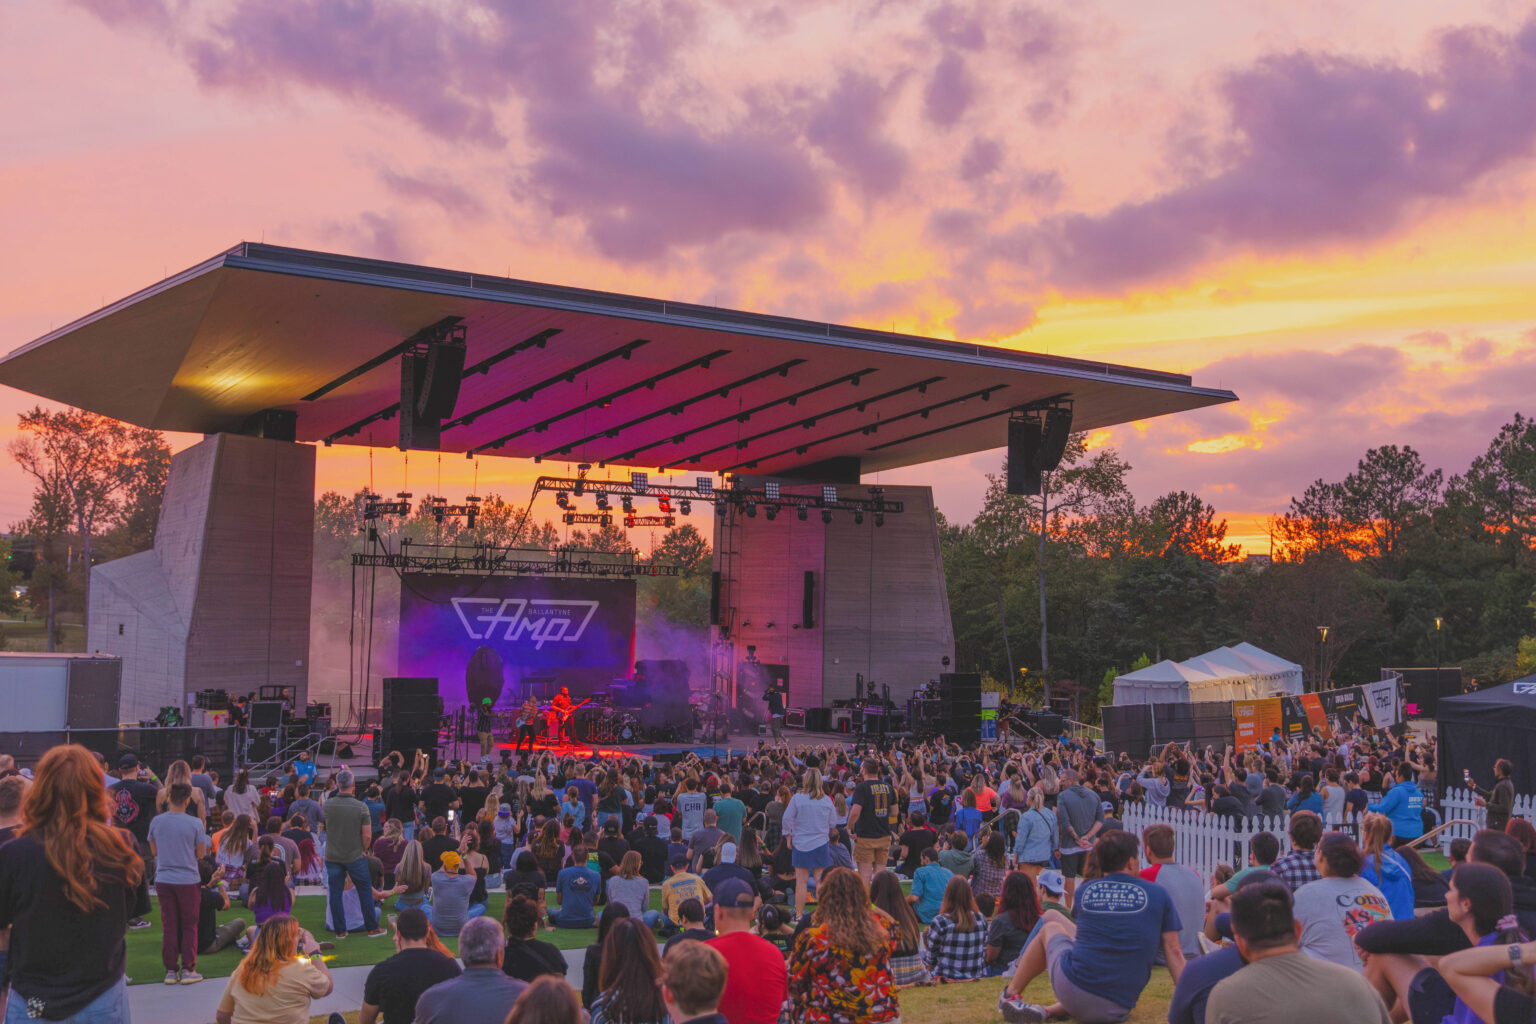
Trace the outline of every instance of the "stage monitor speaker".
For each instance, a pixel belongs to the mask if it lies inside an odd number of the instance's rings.
[[[1039,495],[1042,488],[1041,472],[1035,465],[1041,447],[1042,431],[1040,422],[1032,418],[1011,418],[1008,423],[1008,442],[1006,470],[1006,492],[1015,495]]]
[[[256,730],[273,730],[281,728],[283,721],[283,703],[279,701],[255,701],[250,704],[249,728]]]
[[[710,625],[720,625],[721,574],[718,570],[711,573],[710,592],[709,619]]]
[[[824,707],[813,707],[805,710],[805,727],[808,731],[819,732],[831,732],[831,709]]]
[[[245,763],[254,764],[269,760],[276,756],[278,749],[275,739],[269,736],[251,735],[247,743],[244,757]]]
[[[815,573],[811,570],[806,570],[803,575],[802,614],[801,624],[803,629],[815,629],[814,608],[815,584]]]
[[[806,727],[806,713],[804,709],[796,708],[786,708],[784,724],[784,728],[803,729]]]

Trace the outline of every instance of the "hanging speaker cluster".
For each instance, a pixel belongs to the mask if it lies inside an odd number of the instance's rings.
[[[452,416],[458,397],[467,348],[465,327],[455,318],[447,318],[413,338],[401,357],[401,393],[399,423],[399,447],[404,450],[417,449],[435,450],[441,447],[441,423]]]
[[[1039,495],[1042,489],[1042,474],[1056,470],[1062,460],[1071,432],[1073,414],[1070,400],[1054,400],[1050,404],[1019,410],[1009,421],[1007,468],[1007,492],[1016,495]]]

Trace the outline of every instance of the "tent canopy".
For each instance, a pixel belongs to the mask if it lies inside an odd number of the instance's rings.
[[[1479,786],[1489,788],[1494,782],[1492,766],[1497,758],[1507,758],[1514,767],[1513,780],[1517,793],[1529,794],[1536,790],[1536,766],[1528,755],[1536,742],[1536,673],[1510,683],[1440,700],[1436,711],[1439,753],[1439,783],[1441,788],[1465,786],[1462,771],[1469,771]]]
[[[1114,705],[1249,700],[1302,693],[1302,668],[1245,642],[1234,647],[1221,647],[1182,662],[1165,661],[1116,677]]]

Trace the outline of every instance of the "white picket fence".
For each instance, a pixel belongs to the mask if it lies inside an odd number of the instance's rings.
[[[1240,819],[1215,815],[1196,809],[1172,809],[1143,803],[1125,805],[1121,819],[1127,831],[1139,836],[1145,828],[1157,824],[1170,825],[1176,833],[1175,861],[1193,869],[1204,879],[1209,879],[1217,866],[1223,862],[1239,869],[1247,864],[1251,838],[1262,832],[1271,832],[1279,841],[1282,855],[1290,851],[1289,815]],[[1358,837],[1358,815],[1342,821],[1325,823],[1325,830],[1347,832]]]
[[[1476,825],[1452,825],[1439,834],[1438,840],[1441,850],[1447,853],[1452,840],[1459,837],[1470,839],[1475,831],[1484,827],[1486,820],[1486,808],[1477,805],[1478,796],[1470,790],[1459,788],[1450,788],[1440,802],[1440,810],[1443,821],[1470,820]],[[1536,797],[1516,794],[1511,815],[1536,822]]]

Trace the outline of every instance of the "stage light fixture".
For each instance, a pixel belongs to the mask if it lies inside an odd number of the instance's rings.
[[[769,504],[765,506],[765,515],[767,520],[771,522],[776,520],[778,509],[778,505]]]
[[[885,523],[884,515],[883,512],[878,511],[874,513],[874,525],[877,527],[883,527]]]
[[[726,505],[723,501],[715,503],[715,509],[716,515],[722,518],[726,517],[727,511]]]
[[[780,484],[776,481],[769,481],[764,484],[765,496],[769,501],[777,501],[780,497]]]
[[[836,486],[824,485],[822,489],[822,502],[825,504],[830,504],[838,501],[838,494]]]
[[[864,515],[862,509],[856,509],[854,512],[854,521],[855,525],[862,525],[864,520]]]
[[[696,485],[697,489],[702,496],[709,496],[713,494],[713,483],[712,478],[702,476],[696,478]]]
[[[632,497],[628,495],[623,495],[621,498],[621,503],[623,510],[627,515],[634,511]]]
[[[596,494],[596,500],[597,508],[602,511],[607,511],[610,507],[608,496],[606,492],[598,491]]]
[[[687,499],[682,499],[679,504],[679,508],[682,515],[691,515],[691,502]]]
[[[830,525],[832,521],[832,515],[831,511],[827,509],[823,509],[821,513],[822,522],[826,525]]]
[[[648,474],[644,472],[632,472],[631,477],[631,484],[635,491],[642,494],[646,493],[648,488]]]
[[[556,501],[558,506],[562,509],[570,509],[570,503],[569,497],[566,491],[561,490],[556,492]]]
[[[800,522],[804,522],[808,520],[808,510],[804,505],[798,506],[796,510],[797,518]]]
[[[750,518],[755,518],[757,514],[757,504],[753,501],[747,501],[745,504],[746,515]]]

